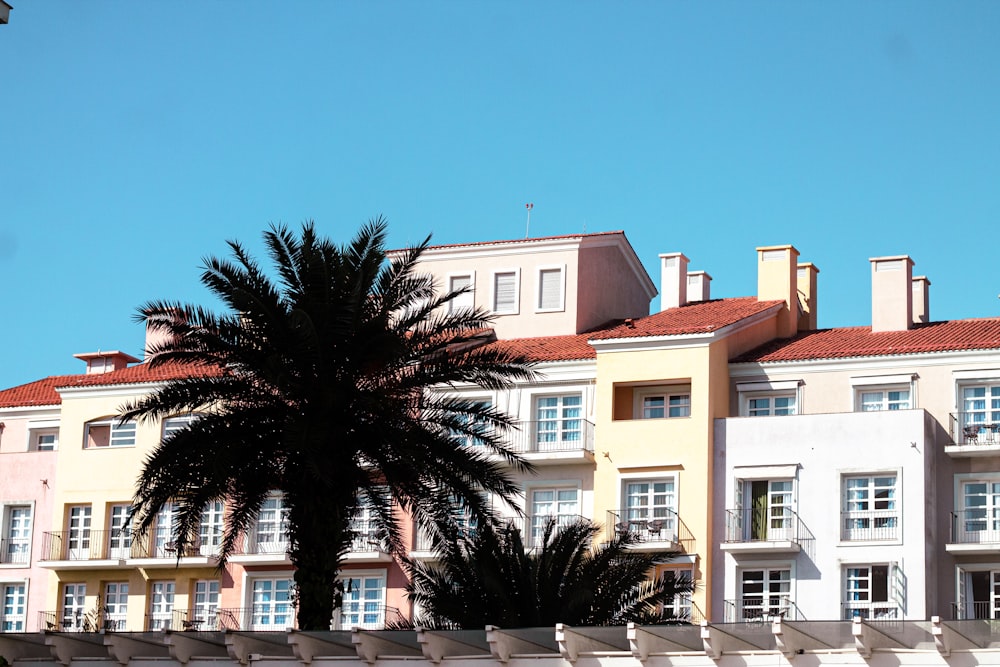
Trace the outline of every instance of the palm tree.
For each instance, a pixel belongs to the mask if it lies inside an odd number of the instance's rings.
[[[689,578],[668,573],[656,579],[649,579],[652,568],[676,555],[670,552],[641,552],[629,548],[636,538],[622,533],[609,542],[591,549],[594,538],[602,531],[600,526],[582,518],[561,526],[551,519],[544,527],[537,547],[526,550],[520,530],[512,526],[463,531],[448,527],[436,545],[437,561],[406,561],[411,580],[407,593],[421,612],[415,623],[424,627],[478,629],[491,625],[507,628],[551,626],[558,622],[573,625],[620,625],[630,622],[649,624],[682,621],[661,611],[679,595],[690,593],[694,588]]]
[[[121,420],[152,420],[192,413],[199,417],[164,439],[149,455],[137,483],[132,512],[138,532],[147,532],[168,502],[176,505],[174,527],[179,554],[196,534],[205,504],[225,501],[227,522],[221,543],[221,563],[237,550],[240,536],[250,530],[263,503],[274,490],[284,493],[290,559],[293,563],[300,629],[327,630],[339,599],[337,573],[352,542],[351,523],[362,503],[372,512],[391,550],[402,554],[401,522],[406,515],[429,524],[452,499],[486,521],[493,519],[487,496],[510,498],[518,491],[504,471],[530,467],[501,443],[504,433],[514,425],[506,416],[478,403],[454,399],[432,388],[464,383],[498,391],[533,375],[525,360],[493,346],[481,346],[488,338],[490,318],[482,312],[465,308],[449,314],[444,306],[460,292],[438,294],[430,278],[416,273],[415,266],[430,239],[388,261],[384,247],[386,224],[380,217],[364,226],[349,245],[340,247],[317,235],[313,223],[305,223],[298,236],[283,226],[272,226],[263,235],[276,277],[269,276],[240,243],[229,241],[233,261],[207,257],[201,281],[230,310],[225,315],[182,303],[155,301],[141,306],[138,317],[166,340],[151,350],[150,367],[186,364],[192,372],[121,408]],[[473,449],[461,446],[471,436],[484,446]]]

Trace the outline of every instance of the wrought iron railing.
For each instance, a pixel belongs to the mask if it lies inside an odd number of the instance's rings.
[[[386,534],[379,523],[373,520],[355,518],[351,523],[351,529],[353,534],[351,546],[351,551],[356,553],[385,552],[389,551]]]
[[[962,412],[950,414],[950,432],[952,441],[957,445],[1000,445],[1000,410],[986,411]]]
[[[802,538],[798,514],[787,507],[771,507],[769,508],[747,508],[726,510],[726,523],[725,542],[734,543],[790,541],[798,544]]]
[[[898,510],[887,510],[847,511],[841,513],[841,540],[846,541],[871,541],[894,540],[899,538],[900,519]]]
[[[28,539],[0,539],[0,563],[9,564],[27,564],[30,560],[30,543]]]
[[[582,451],[594,452],[594,424],[581,418],[532,421],[520,421],[515,423],[515,428],[503,436],[503,442],[511,450],[520,453],[540,453]],[[475,441],[471,440],[469,446],[476,447]]]
[[[200,538],[196,537],[183,547],[175,540],[168,540],[152,535],[138,536],[127,530],[115,530],[109,531],[85,529],[84,530],[51,532],[44,533],[39,561],[66,561],[111,560],[150,558],[175,559],[179,556],[203,556],[214,555],[218,550],[218,546],[202,544]]]
[[[150,631],[154,631],[166,629],[175,630],[179,630],[188,629],[187,625],[188,612],[181,610],[169,610],[160,612],[152,612],[145,615],[145,628]]]
[[[677,543],[679,522],[676,511],[668,508],[626,508],[609,511],[608,521],[614,528],[616,534],[626,534],[632,539],[638,542],[652,542]]]
[[[793,601],[789,599],[787,593],[762,593],[758,595],[749,595],[735,599],[725,600],[725,621],[733,623],[740,622],[770,622],[777,618],[788,620],[804,620]]]
[[[967,602],[963,604],[955,603],[951,603],[952,620],[1000,620],[1000,604],[982,601],[978,602]]]

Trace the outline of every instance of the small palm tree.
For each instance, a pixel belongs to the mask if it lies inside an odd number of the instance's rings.
[[[138,316],[166,340],[151,350],[150,367],[187,365],[191,373],[122,408],[121,419],[148,420],[193,413],[199,417],[171,434],[149,455],[137,483],[132,513],[140,533],[148,531],[167,503],[176,503],[175,532],[179,554],[196,534],[204,507],[220,500],[226,504],[227,523],[221,542],[221,562],[237,550],[240,536],[251,530],[262,504],[274,490],[284,493],[290,559],[294,565],[300,629],[327,630],[338,598],[337,573],[352,542],[352,521],[362,504],[372,512],[393,552],[404,552],[401,523],[407,515],[429,524],[453,498],[486,523],[493,518],[487,496],[512,497],[517,491],[505,470],[530,468],[501,442],[512,421],[480,403],[452,399],[432,388],[462,383],[497,390],[533,376],[525,360],[493,346],[483,346],[491,321],[485,313],[467,308],[448,313],[445,305],[460,293],[438,294],[429,277],[416,274],[415,267],[429,239],[388,262],[384,247],[386,223],[381,218],[364,226],[350,244],[340,247],[317,235],[313,223],[303,225],[300,236],[274,225],[263,235],[275,274],[271,278],[238,242],[229,242],[234,262],[208,257],[201,281],[230,311],[220,315],[194,305],[162,301],[146,303]],[[484,447],[462,447],[470,436]]]
[[[689,578],[666,575],[654,580],[649,577],[655,566],[677,555],[669,552],[640,552],[629,548],[635,539],[626,533],[592,549],[593,539],[602,531],[600,526],[582,518],[562,526],[549,520],[535,549],[526,549],[519,529],[511,526],[468,531],[444,528],[436,547],[438,560],[429,562],[406,560],[411,579],[409,595],[421,612],[415,623],[424,627],[478,629],[490,624],[505,628],[552,626],[558,622],[573,625],[620,625],[632,622],[647,624],[681,621],[664,615],[663,608],[677,596],[690,593],[694,588]]]

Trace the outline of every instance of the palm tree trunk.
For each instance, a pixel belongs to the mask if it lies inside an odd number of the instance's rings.
[[[300,630],[315,631],[325,631],[330,629],[334,611],[342,599],[337,587],[339,569],[349,548],[351,537],[348,506],[331,503],[328,497],[319,502],[318,494],[306,492],[298,494],[292,507],[297,516],[290,518],[290,523],[298,527],[288,554],[296,568],[294,577],[298,604],[298,626]]]

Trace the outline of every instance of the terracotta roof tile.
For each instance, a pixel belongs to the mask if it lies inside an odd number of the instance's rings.
[[[936,322],[917,325],[910,330],[873,333],[870,327],[852,327],[803,332],[792,338],[769,343],[737,358],[733,362],[775,362],[877,356],[888,356],[952,351],[1000,349],[1000,318],[985,318]]]
[[[0,408],[56,405],[61,403],[61,399],[56,390],[62,388],[150,383],[191,376],[197,372],[207,374],[207,370],[191,366],[174,365],[151,368],[146,364],[139,364],[107,373],[53,376],[40,380],[0,391]]]
[[[596,353],[593,347],[587,342],[592,333],[584,334],[525,338],[501,340],[491,344],[507,351],[527,357],[531,361],[539,362],[554,361],[566,361],[592,359],[596,357]]]
[[[631,324],[625,323],[591,335],[590,340],[603,340],[658,336],[676,336],[709,333],[763,312],[784,302],[780,301],[758,301],[756,297],[738,297],[698,302],[670,309],[642,318],[635,319]]]

